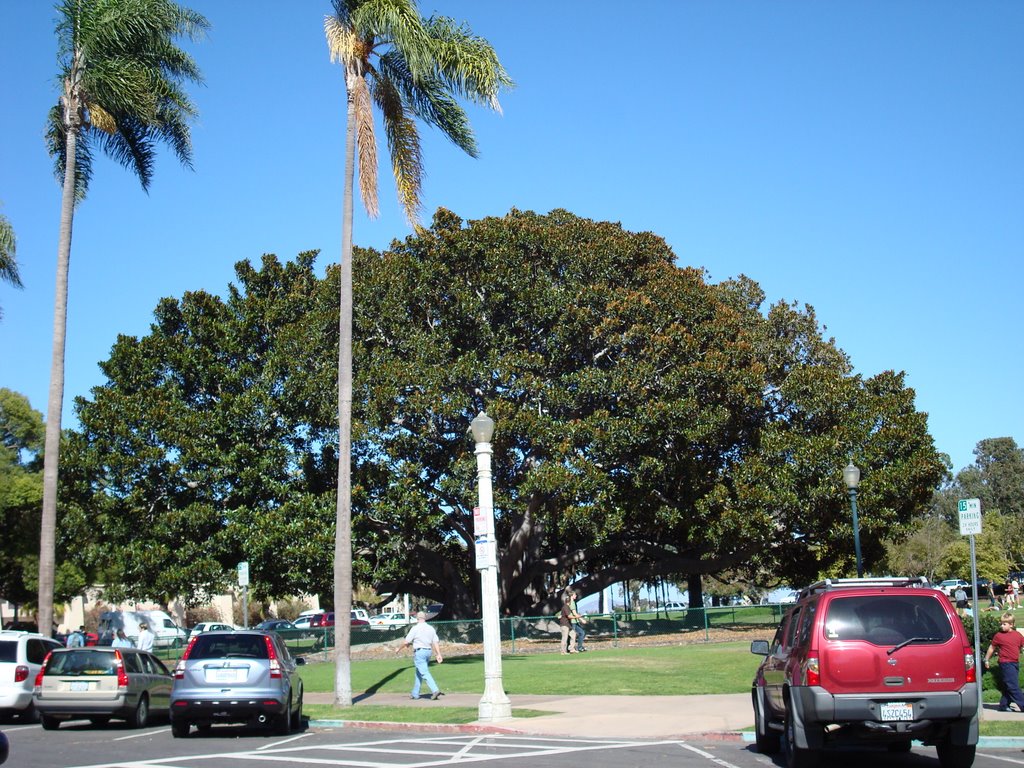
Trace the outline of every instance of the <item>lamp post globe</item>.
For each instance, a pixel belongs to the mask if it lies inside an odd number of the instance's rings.
[[[858,579],[863,577],[863,572],[860,543],[857,503],[857,494],[861,474],[859,469],[851,460],[843,470],[843,478],[849,492],[852,514],[856,566]]]

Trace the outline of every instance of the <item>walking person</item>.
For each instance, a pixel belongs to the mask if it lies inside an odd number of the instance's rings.
[[[999,711],[1007,711],[1010,703],[1014,704],[1024,713],[1024,697],[1019,684],[1019,663],[1021,650],[1024,646],[1024,636],[1016,630],[1014,614],[1008,611],[1001,615],[1000,630],[994,634],[984,660],[985,666],[988,667],[993,653],[997,655],[999,674],[1002,680],[1000,690],[1002,694],[998,707]]]
[[[963,586],[961,585],[955,589],[954,598],[958,615],[964,616],[968,605],[968,599],[967,594]]]
[[[148,623],[142,621],[139,625],[140,630],[137,641],[137,647],[141,650],[148,651],[152,651],[155,643],[155,635],[150,629]]]
[[[68,635],[66,642],[66,647],[72,648],[77,647],[84,647],[86,643],[85,630],[85,626],[80,626],[79,629],[72,632]]]
[[[132,641],[127,636],[123,629],[118,629],[112,642],[111,646],[115,648],[129,648],[134,647]]]
[[[426,615],[422,610],[416,613],[417,623],[409,631],[403,642],[395,649],[398,653],[407,646],[412,646],[414,656],[415,678],[410,698],[416,700],[420,698],[421,684],[425,681],[431,692],[431,699],[436,700],[443,695],[429,671],[429,664],[432,653],[438,665],[444,661],[440,650],[438,637],[434,628],[426,622]]]
[[[563,597],[559,620],[561,635],[560,653],[564,654],[579,652],[575,649],[576,638],[576,633],[572,626],[573,622],[573,613],[570,607],[570,602],[572,594],[568,588],[563,594]]]
[[[575,647],[577,652],[582,652],[586,651],[585,642],[586,632],[583,626],[585,620],[582,615],[578,612],[577,601],[578,593],[574,590],[570,590],[570,607],[571,617],[573,621],[572,628],[575,633]]]

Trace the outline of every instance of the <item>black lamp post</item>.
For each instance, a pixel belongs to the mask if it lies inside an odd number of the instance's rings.
[[[848,488],[851,503],[857,577],[860,578],[863,576],[859,532],[857,501],[857,494],[860,478],[860,471],[858,467],[854,465],[851,458],[849,464],[843,469],[843,479]]]

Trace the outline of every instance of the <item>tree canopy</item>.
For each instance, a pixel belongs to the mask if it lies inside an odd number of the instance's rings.
[[[703,575],[730,572],[800,580],[853,570],[852,526],[841,470],[851,456],[863,471],[860,492],[862,550],[868,566],[884,559],[883,540],[901,531],[928,502],[944,470],[902,374],[889,371],[864,379],[832,340],[823,338],[812,308],[783,303],[765,308],[762,290],[747,277],[710,285],[701,269],[680,267],[662,238],[558,211],[543,215],[520,211],[468,223],[441,209],[430,227],[383,252],[356,249],[354,338],[353,531],[357,581],[441,602],[455,616],[477,615],[479,582],[472,560],[472,510],[476,503],[475,464],[467,425],[481,408],[494,417],[494,486],[502,605],[518,615],[552,611],[559,588],[573,580],[586,595],[620,580],[687,577],[693,591]],[[313,253],[288,264],[265,256],[260,271],[243,261],[225,300],[201,292],[161,302],[150,336],[120,338],[104,370],[110,381],[76,404],[83,430],[75,439],[74,513],[94,527],[93,556],[112,565],[110,582],[135,595],[203,592],[224,582],[239,559],[249,560],[254,589],[261,595],[328,591],[336,445],[334,441],[337,268],[320,280],[312,272]]]

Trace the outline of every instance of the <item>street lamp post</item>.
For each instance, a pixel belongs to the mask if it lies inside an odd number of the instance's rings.
[[[857,503],[857,494],[860,478],[860,469],[854,465],[851,458],[849,463],[843,470],[844,481],[848,488],[851,503],[856,565],[858,579],[863,576],[859,531]]]
[[[475,444],[479,498],[479,506],[474,516],[476,567],[481,575],[481,591],[485,688],[477,710],[480,721],[511,719],[511,703],[503,689],[499,616],[497,558],[494,524],[491,462],[492,450],[491,441],[495,422],[482,411],[472,421],[471,430]]]

